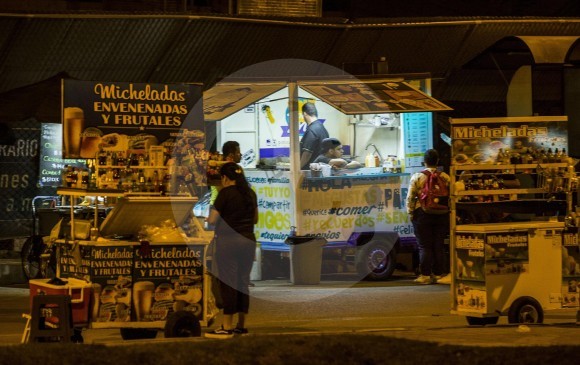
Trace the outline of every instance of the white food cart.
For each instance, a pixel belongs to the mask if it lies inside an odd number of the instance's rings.
[[[335,272],[357,272],[361,279],[382,280],[389,278],[395,268],[397,251],[414,249],[413,229],[405,208],[405,199],[410,175],[420,169],[424,151],[433,147],[432,112],[451,109],[427,95],[431,85],[427,74],[410,77],[399,76],[388,79],[333,78],[302,81],[251,81],[220,82],[204,93],[204,116],[208,132],[215,124],[218,150],[225,141],[235,140],[240,143],[245,174],[258,196],[260,218],[256,228],[259,245],[257,254],[258,264],[253,273],[254,280],[285,276],[290,247],[285,243],[291,232],[300,237],[320,238],[328,241],[323,253],[334,256]],[[299,142],[306,126],[302,119],[301,107],[306,102],[314,103],[329,135],[340,140],[347,156],[362,163],[363,168],[342,170],[316,175],[307,170],[300,170],[300,153]],[[320,267],[309,268],[320,280]],[[374,163],[365,167],[365,159]]]

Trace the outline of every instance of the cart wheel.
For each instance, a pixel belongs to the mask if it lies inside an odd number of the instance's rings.
[[[41,263],[40,256],[41,250],[40,246],[43,242],[38,242],[38,239],[43,239],[36,236],[32,236],[27,239],[23,245],[21,251],[21,261],[24,274],[26,279],[34,279],[40,277],[40,269]]]
[[[499,317],[475,317],[467,316],[466,318],[469,325],[481,325],[479,326],[492,325],[497,324]]]
[[[390,278],[396,267],[396,252],[394,248],[389,248],[389,245],[379,241],[371,241],[358,248],[356,262],[357,270],[358,274],[366,280],[375,281],[385,280]]]
[[[120,328],[121,337],[125,340],[151,339],[156,338],[158,330],[154,329],[140,328]]]
[[[201,327],[198,319],[193,313],[186,311],[178,311],[169,315],[165,327],[165,338],[178,337],[197,337],[201,336]]]
[[[543,323],[543,310],[541,306],[534,298],[530,297],[520,297],[512,303],[509,309],[508,314],[508,323]]]
[[[82,328],[74,328],[73,330],[73,334],[71,337],[71,342],[76,343],[84,343],[84,339],[82,335]]]

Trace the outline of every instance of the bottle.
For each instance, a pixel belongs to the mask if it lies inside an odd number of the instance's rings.
[[[61,187],[67,187],[67,178],[69,171],[69,165],[65,165],[63,169],[61,171]]]
[[[380,165],[380,159],[378,155],[374,155],[374,167],[379,167]]]
[[[370,153],[366,156],[365,161],[365,167],[376,167],[375,164],[375,159],[373,155],[373,154]]]
[[[142,169],[140,169],[138,175],[138,183],[140,191],[145,192],[145,186],[146,182],[144,174]]]
[[[155,170],[153,174],[153,191],[155,192],[159,192],[159,174],[157,170]]]
[[[92,189],[96,189],[97,187],[97,175],[94,169],[94,165],[91,169],[91,171],[89,179],[89,188]]]
[[[89,171],[87,170],[83,170],[81,174],[81,188],[84,189],[88,189],[89,187]]]

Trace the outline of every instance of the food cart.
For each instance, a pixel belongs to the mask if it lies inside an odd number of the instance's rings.
[[[567,143],[566,116],[545,117],[480,118],[451,120],[452,134],[451,198],[451,252],[452,270],[451,303],[453,313],[466,316],[468,323],[474,325],[496,324],[500,316],[508,316],[508,323],[542,323],[545,311],[563,308],[578,309],[578,280],[580,273],[577,263],[580,258],[577,235],[578,220],[574,218],[573,203],[574,194],[577,189],[577,179],[574,167],[575,161],[566,155]]]
[[[57,240],[57,277],[71,282],[60,288],[49,283],[49,279],[33,280],[30,284],[31,296],[58,293],[73,295],[73,318],[75,328],[119,328],[124,339],[153,338],[161,328],[167,337],[200,336],[202,326],[208,326],[216,312],[205,271],[206,249],[210,238],[196,219],[191,221],[198,226],[196,237],[188,237],[176,230],[173,224],[179,227],[188,218],[197,199],[188,197],[134,197],[120,197],[112,211],[100,225],[100,238],[79,237],[79,232],[74,233],[75,219],[71,218],[71,235],[76,236],[76,240]],[[116,195],[110,192],[89,191],[74,189],[59,189],[58,194],[73,196],[91,196]],[[142,227],[150,227],[158,233],[145,235]],[[83,295],[79,298],[72,294],[79,292]],[[167,227],[158,227],[165,223]]]
[[[433,112],[451,109],[427,95],[431,86],[427,75],[386,79],[331,78],[303,81],[248,81],[220,82],[204,93],[204,115],[207,131],[215,127],[218,149],[225,141],[234,140],[240,143],[246,177],[258,196],[260,218],[256,228],[258,240],[257,264],[253,273],[254,281],[287,275],[288,257],[292,266],[291,245],[286,244],[288,237],[318,238],[325,240],[324,255],[333,255],[334,272],[357,272],[360,277],[375,280],[388,279],[395,269],[397,252],[414,247],[413,229],[404,207],[409,178],[413,172],[420,170],[424,151],[433,146]],[[300,107],[308,101],[313,102],[331,137],[339,138],[344,148],[346,157],[361,162],[363,168],[314,171],[300,169],[299,141],[305,128]],[[313,276],[320,278],[320,263],[307,265],[301,270],[314,270]],[[291,276],[292,283],[302,283]],[[312,256],[317,254],[314,246]]]

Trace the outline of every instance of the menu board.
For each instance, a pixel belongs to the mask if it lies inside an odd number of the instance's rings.
[[[61,172],[67,164],[76,167],[85,167],[85,160],[75,159],[62,159],[62,125],[54,123],[42,123],[41,127],[40,148],[39,177],[39,184],[42,186],[53,186],[55,187],[62,186],[61,176]]]
[[[432,148],[432,113],[428,112],[421,112],[419,113],[406,113],[402,114],[404,129],[405,157],[405,167],[421,167],[423,160],[425,151]]]

